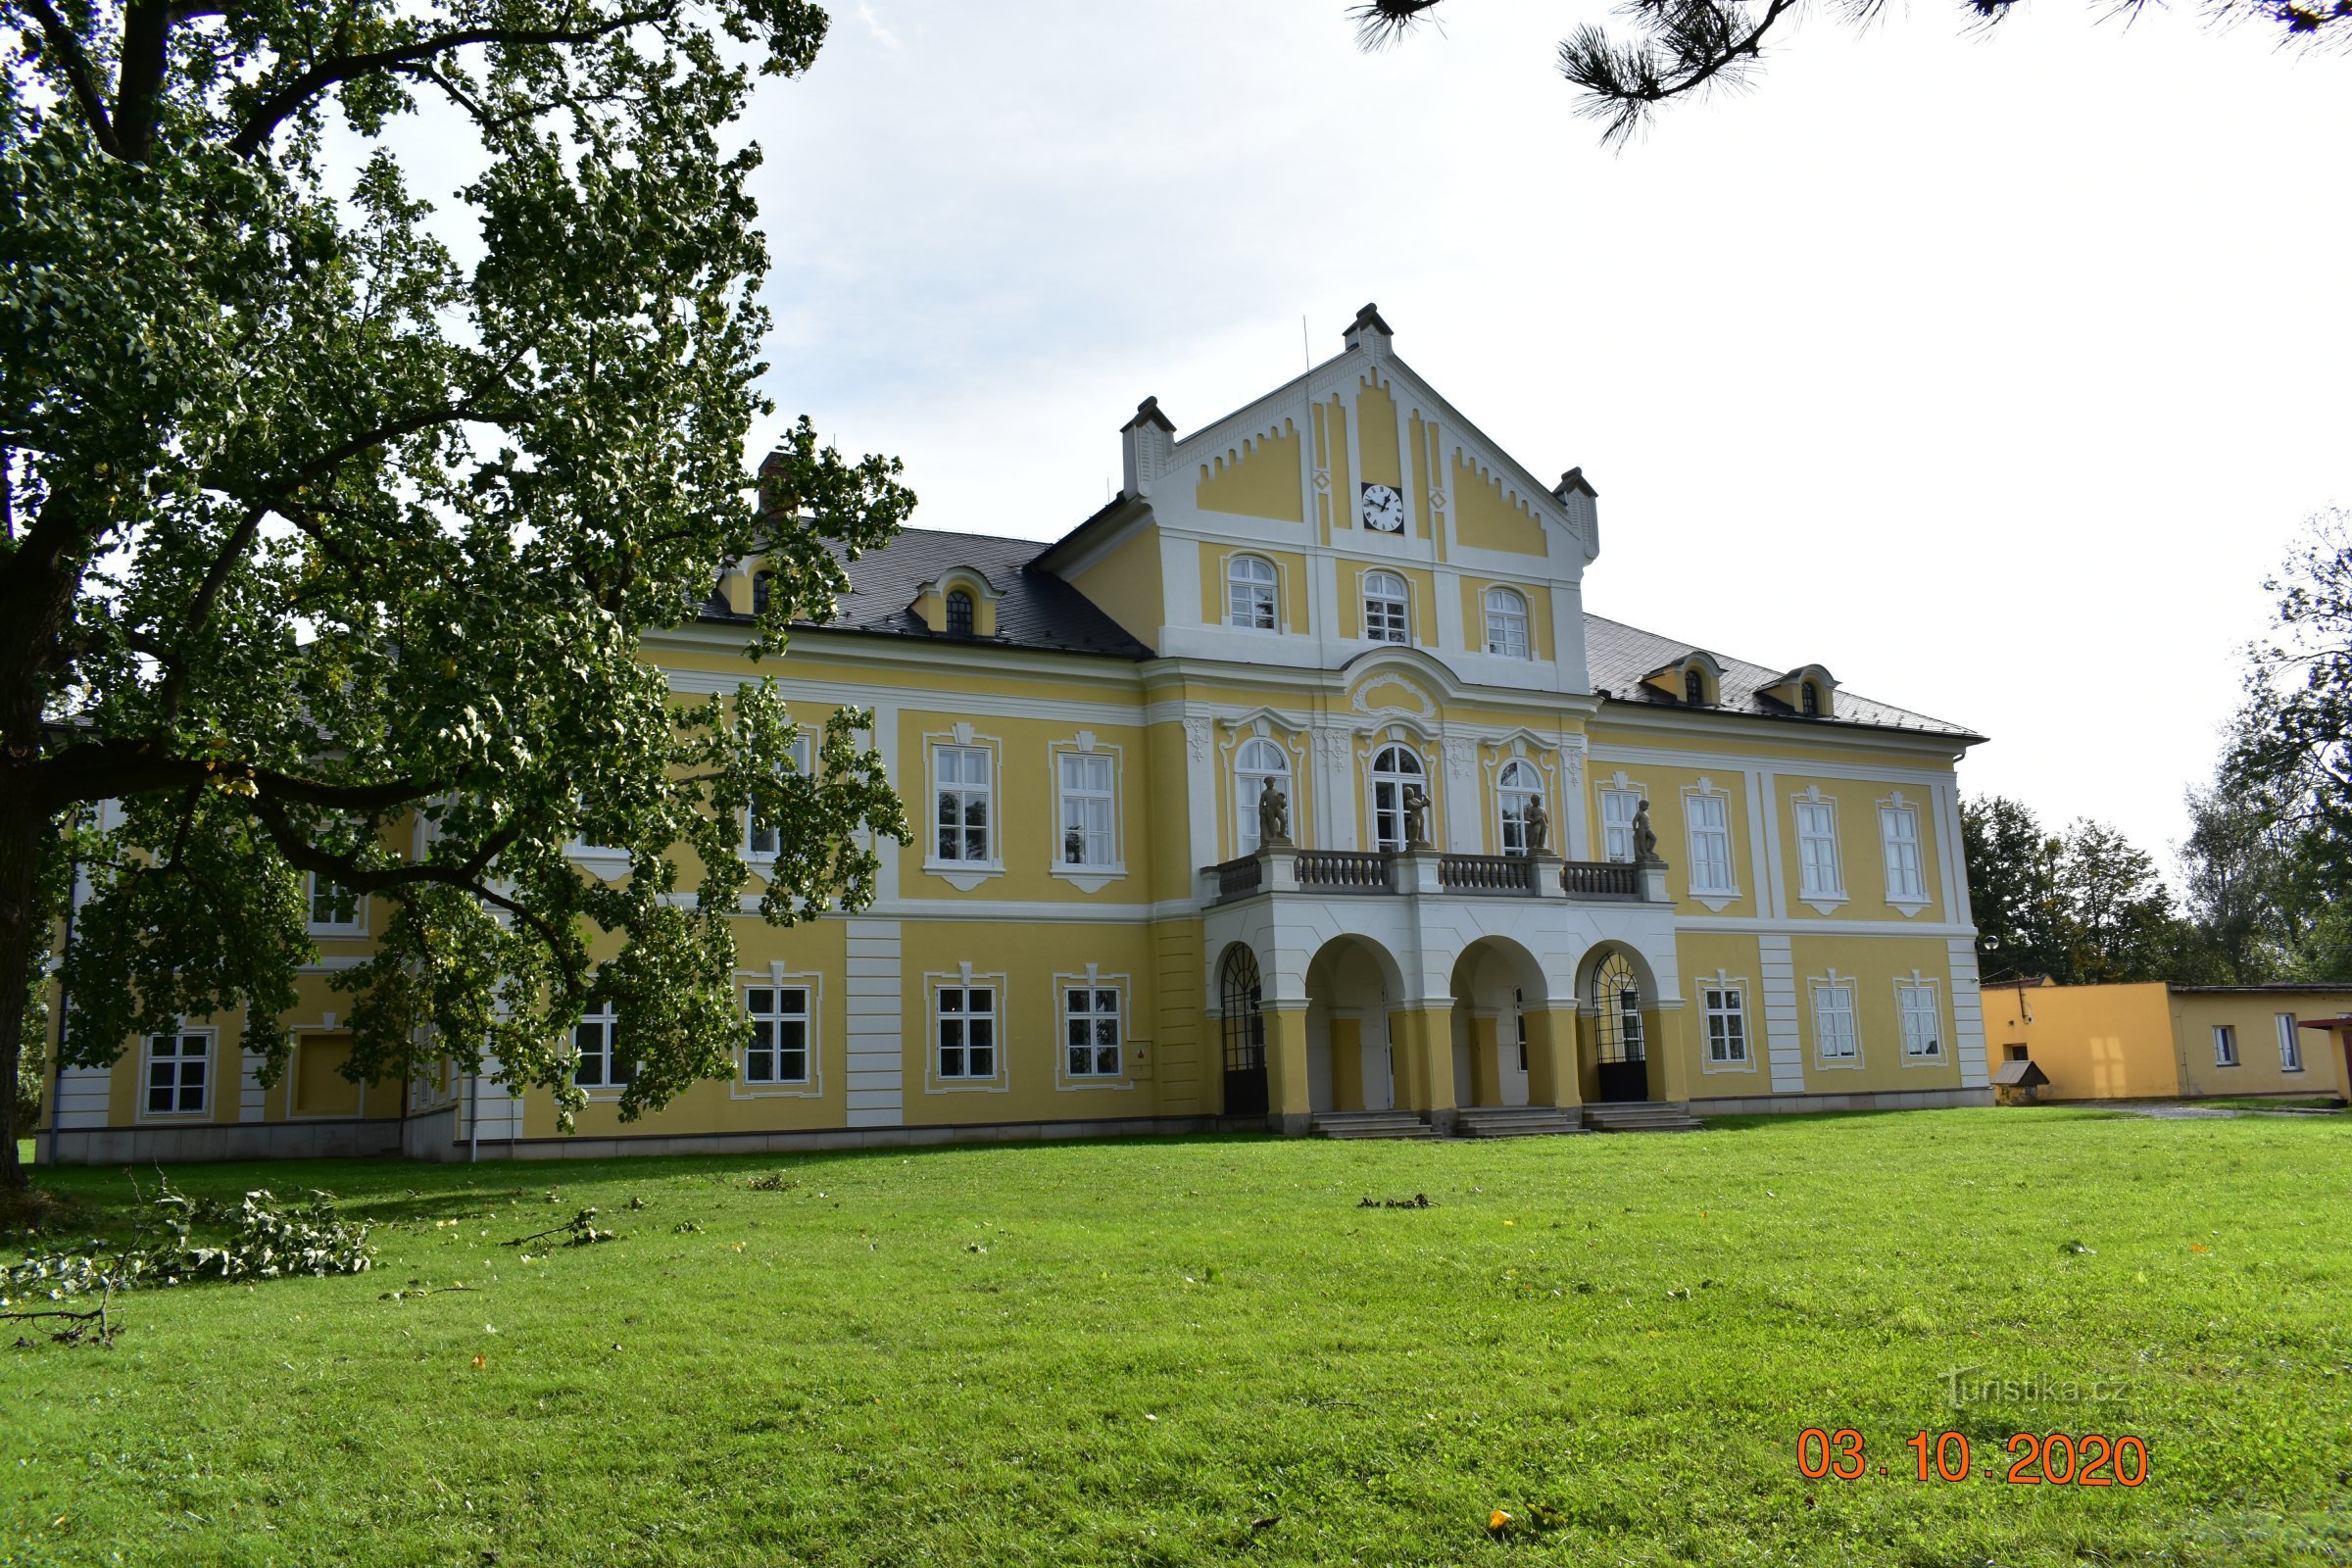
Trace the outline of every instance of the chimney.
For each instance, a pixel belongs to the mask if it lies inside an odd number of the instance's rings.
[[[1121,428],[1125,494],[1139,497],[1149,493],[1157,477],[1166,470],[1172,452],[1174,425],[1159,409],[1155,397],[1147,397],[1138,407],[1135,416]]]
[[[1368,303],[1359,310],[1354,320],[1347,330],[1344,339],[1346,348],[1351,350],[1362,347],[1373,360],[1386,359],[1391,353],[1392,330],[1379,314],[1376,305]]]

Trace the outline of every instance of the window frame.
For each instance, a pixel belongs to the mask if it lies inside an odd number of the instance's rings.
[[[808,1097],[821,1090],[820,1021],[821,989],[818,975],[785,973],[772,970],[766,974],[738,974],[738,997],[747,1023],[745,1042],[738,1053],[737,1073],[730,1087],[732,1098],[760,1098],[772,1096]],[[779,1025],[798,1022],[801,1032],[802,1076],[793,1079],[782,1075],[783,1057],[788,1049],[779,1042],[763,1048],[758,1044],[758,1032],[762,1020]],[[774,1004],[763,1012],[754,1007],[754,997],[762,992],[779,999],[786,993],[799,993],[802,1005],[797,1013]],[[755,1054],[763,1053],[776,1056],[774,1077],[757,1078],[752,1072]]]
[[[1832,971],[1828,976],[1812,978],[1809,983],[1816,1065],[1825,1069],[1860,1069],[1864,1063],[1859,1024],[1857,989],[1853,980]],[[1831,1018],[1841,1018],[1843,1023],[1842,1039],[1834,1041],[1825,1021]],[[1835,997],[1839,1000],[1837,1007],[1824,1007],[1824,997]],[[1833,1043],[1844,1046],[1842,1051],[1832,1052]]]
[[[1371,828],[1371,847],[1374,853],[1401,853],[1410,846],[1406,834],[1406,812],[1401,801],[1404,783],[1417,782],[1430,800],[1433,816],[1437,798],[1431,784],[1433,774],[1415,747],[1403,740],[1381,740],[1374,743],[1365,770],[1369,823]],[[1380,793],[1385,782],[1396,789],[1396,805],[1386,812],[1396,819],[1396,831],[1394,844],[1383,831]],[[1394,752],[1409,759],[1414,765],[1410,770],[1385,770],[1380,767],[1381,759]]]
[[[1697,984],[1702,1035],[1702,1072],[1755,1071],[1756,1063],[1750,1020],[1744,1002],[1748,984],[1746,977],[1732,977],[1720,970],[1715,975],[1699,977]]]
[[[1817,788],[1791,798],[1793,837],[1797,854],[1798,898],[1827,912],[1849,900],[1843,876],[1841,847],[1839,843],[1838,804],[1836,798],[1821,794]],[[1806,853],[1809,845],[1825,845],[1829,882],[1826,886],[1816,884],[1814,861]],[[1821,812],[1820,822],[1826,824],[1817,831],[1809,830],[1806,824],[1809,812]]]
[[[1002,862],[996,810],[996,748],[954,739],[930,743],[930,817],[927,864],[956,869],[997,868]],[[946,778],[948,759],[956,759],[958,766],[976,759],[981,776],[977,783],[961,779],[952,783]],[[941,820],[950,791],[956,796],[957,820],[953,826]],[[942,854],[942,834],[956,834],[956,855]],[[971,806],[974,798],[982,802],[982,821],[976,829],[971,822]],[[969,855],[971,833],[983,834],[983,855]]]
[[[1496,770],[1494,788],[1495,797],[1497,851],[1505,857],[1524,858],[1529,854],[1526,841],[1525,802],[1542,798],[1544,793],[1541,769],[1527,758],[1506,758]],[[1522,771],[1530,782],[1523,785],[1510,783],[1514,774]]]
[[[1054,870],[1067,874],[1117,872],[1123,868],[1120,848],[1118,800],[1119,760],[1113,752],[1057,746],[1054,753],[1055,800]],[[1100,803],[1103,823],[1100,828],[1072,825],[1071,802]],[[1068,859],[1069,839],[1074,832],[1080,835],[1091,857],[1096,837],[1101,837],[1102,858]],[[1069,769],[1076,762],[1082,772],[1101,767],[1104,780],[1101,786],[1083,785],[1074,790],[1069,781]]]
[[[2217,1024],[2212,1026],[2215,1052],[2215,1067],[2220,1068],[2234,1068],[2241,1065],[2242,1058],[2237,1046],[2234,1024]]]
[[[1634,821],[1645,793],[1640,785],[1611,783],[1598,789],[1602,858],[1608,863],[1634,863],[1637,858],[1632,832]],[[1632,802],[1620,822],[1611,822],[1611,801],[1621,799]],[[1623,836],[1624,854],[1617,854],[1618,834]]]
[[[1234,844],[1237,858],[1255,855],[1262,847],[1259,836],[1257,806],[1263,778],[1271,776],[1282,780],[1281,789],[1290,802],[1292,836],[1295,843],[1300,838],[1299,805],[1293,782],[1292,759],[1288,749],[1268,735],[1246,735],[1235,748],[1229,772],[1234,788]],[[1267,748],[1282,763],[1280,772],[1249,767],[1244,760],[1259,747]]]
[[[343,938],[360,938],[368,935],[368,895],[346,887],[316,871],[305,872],[306,935]],[[334,889],[349,895],[351,912],[348,918],[340,920],[321,920],[318,918],[321,887]]]
[[[1488,586],[1482,594],[1484,649],[1488,656],[1533,662],[1535,658],[1532,610],[1529,598],[1511,586],[1496,584]],[[1518,645],[1515,652],[1511,647],[1511,631],[1515,621]]]
[[[1727,904],[1740,897],[1729,793],[1702,779],[1699,785],[1682,790],[1689,869],[1686,880],[1688,894],[1695,900],[1713,901],[1709,906],[1718,911]],[[1720,879],[1701,882],[1701,870],[1708,868],[1709,858],[1700,851],[1702,838],[1720,839]],[[1701,815],[1719,812],[1720,822],[1702,824]]]
[[[142,1034],[138,1084],[137,1120],[177,1122],[208,1121],[214,1117],[216,1066],[219,1051],[219,1030],[212,1026],[190,1026],[182,1022],[172,1030]],[[151,1109],[151,1098],[155,1091],[154,1064],[161,1059],[176,1064],[170,1091],[173,1102],[170,1109]],[[199,1102],[191,1108],[177,1103],[188,1088],[185,1070],[190,1064],[197,1068],[196,1085]],[[170,1056],[158,1058],[154,1050],[157,1040],[172,1038],[175,1049]],[[201,1040],[203,1049],[192,1054],[184,1051],[187,1041]]]
[[[1126,976],[1103,976],[1090,972],[1085,974],[1055,976],[1057,1034],[1055,1052],[1057,1087],[1065,1090],[1131,1086]],[[1071,1028],[1084,1018],[1095,1038],[1083,1048],[1071,1045]],[[1072,1066],[1072,1052],[1085,1049],[1093,1064],[1087,1071]],[[1107,1015],[1114,1037],[1106,1049],[1100,1041],[1101,1023]],[[1102,1053],[1108,1049],[1112,1061],[1107,1071],[1101,1069]],[[1083,996],[1090,1004],[1084,1010],[1072,1011],[1072,1003]],[[1111,1002],[1106,1015],[1100,1004],[1105,997]]]
[[[1939,1065],[1949,1059],[1943,1046],[1947,1035],[1939,981],[1914,970],[1908,977],[1898,977],[1894,982],[1895,1006],[1902,1062],[1909,1066]],[[1924,1017],[1927,1034],[1927,1050],[1916,1049],[1913,1026]]]
[[[1410,582],[1400,573],[1384,567],[1365,570],[1360,580],[1360,605],[1364,640],[1386,646],[1411,646],[1413,642]],[[1395,593],[1375,592],[1375,584],[1385,582],[1396,584]],[[1384,624],[1383,633],[1374,632],[1376,619]],[[1376,617],[1375,605],[1382,607],[1382,612]],[[1386,635],[1392,629],[1396,635]]]
[[[1898,794],[1877,804],[1886,903],[1910,915],[1932,903],[1925,878],[1926,865],[1919,808]],[[1910,881],[1907,888],[1898,881],[1898,869],[1903,868],[1906,854]]]
[[[2285,1073],[2300,1073],[2306,1070],[2300,1044],[2299,1023],[2294,1012],[2279,1012],[2275,1014],[2280,1051],[2280,1072]]]
[[[967,965],[955,972],[926,976],[927,1028],[925,1042],[925,1088],[931,1093],[1003,1092],[1008,1088],[1005,975],[975,973]],[[990,1053],[989,1071],[986,1075],[969,1072],[972,1046],[969,1023],[984,1016],[988,1024],[986,1050]],[[963,1053],[964,1070],[952,1074],[945,1071],[945,1053],[951,1049]],[[973,993],[985,993],[989,999],[988,1008],[975,1011],[967,1005]],[[958,1043],[951,1048],[947,1037],[950,1022],[963,1027]],[[945,1005],[950,996],[956,998],[956,1006],[951,1010]]]
[[[633,1055],[624,1056],[620,1050],[618,1025],[620,1016],[612,998],[595,997],[571,1031],[574,1054],[572,1075],[573,1084],[594,1099],[617,1098],[634,1081],[636,1061]],[[585,1084],[578,1077],[579,1065],[590,1055],[580,1048],[580,1031],[593,1023],[603,1029],[603,1044],[595,1054],[600,1064],[598,1082]],[[615,1076],[616,1070],[625,1062],[627,1077]]]
[[[781,827],[769,829],[775,839],[774,847],[763,849],[760,847],[760,828],[755,807],[747,806],[742,812],[744,829],[741,852],[746,859],[756,864],[771,864],[781,855]],[[792,766],[798,775],[807,776],[813,771],[813,741],[805,727],[795,737],[792,749]]]
[[[1226,627],[1260,634],[1278,635],[1283,631],[1281,570],[1271,559],[1243,551],[1228,558],[1225,564]],[[1244,580],[1243,567],[1261,567],[1267,575],[1261,580],[1253,576]],[[1244,593],[1250,595],[1250,607],[1246,620],[1241,606]]]
[[[947,589],[942,596],[943,634],[947,636],[966,640],[973,638],[977,631],[977,597],[968,587],[955,586]]]

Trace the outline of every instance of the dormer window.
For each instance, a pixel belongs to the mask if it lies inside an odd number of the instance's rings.
[[[975,602],[971,593],[959,588],[949,591],[945,600],[946,634],[954,637],[966,638],[973,636],[975,625]]]
[[[1801,711],[1805,716],[1820,716],[1822,710],[1819,686],[1809,680],[1802,683],[1800,704]]]
[[[764,613],[768,605],[771,592],[773,573],[763,569],[753,574],[753,609],[755,614]]]
[[[1684,673],[1684,699],[1687,705],[1694,707],[1706,705],[1705,676],[1697,667],[1687,667]]]

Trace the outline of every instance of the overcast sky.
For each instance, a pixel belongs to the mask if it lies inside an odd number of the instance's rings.
[[[1332,353],[1358,305],[1378,301],[1402,357],[1539,475],[1581,465],[1600,492],[1603,552],[1585,580],[1591,610],[1775,666],[1818,660],[1852,690],[1970,725],[1993,738],[1963,764],[1964,789],[2017,795],[2053,821],[2097,814],[2171,862],[2183,787],[2206,776],[2238,685],[2236,650],[2264,624],[2262,581],[2310,514],[2352,501],[2352,297],[2343,286],[2352,217],[2339,158],[2352,139],[2352,58],[2282,55],[2266,34],[2156,11],[2125,26],[2073,0],[2033,0],[1988,37],[1940,0],[1858,32],[1816,19],[1773,58],[1754,92],[1676,107],[1624,152],[1604,152],[1550,64],[1557,36],[1600,8],[1458,0],[1447,27],[1370,58],[1357,51],[1340,0],[1133,5],[881,1],[837,7],[833,36],[808,79],[761,87],[752,128],[768,153],[758,186],[775,257],[772,394],[850,449],[903,456],[927,527],[1054,538],[1102,503],[1118,470],[1117,426],[1152,393],[1186,433]]]

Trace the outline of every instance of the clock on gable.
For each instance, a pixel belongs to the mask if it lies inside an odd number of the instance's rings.
[[[1400,534],[1404,526],[1404,500],[1398,488],[1385,483],[1367,482],[1361,486],[1360,515],[1363,526],[1376,531]]]

